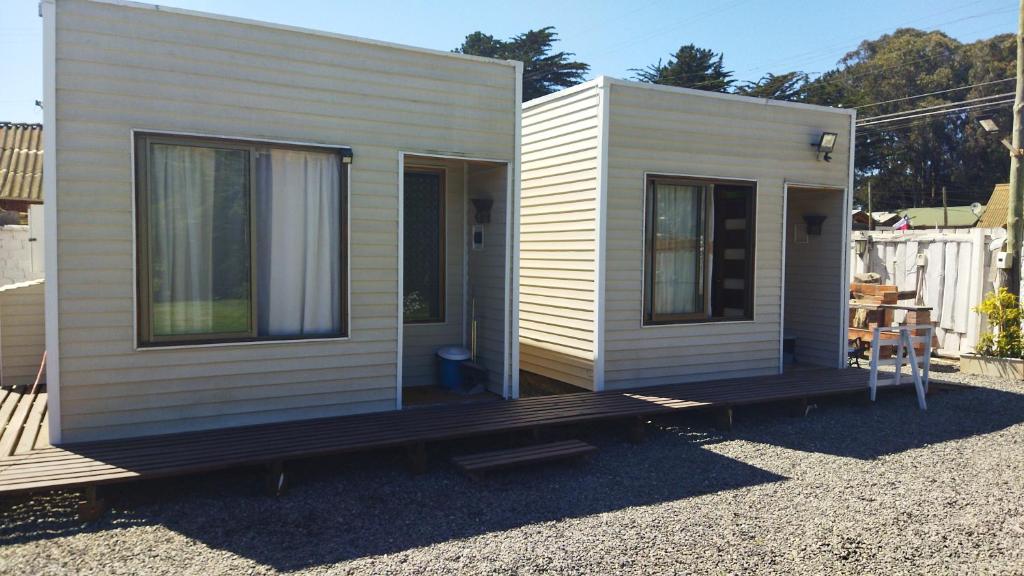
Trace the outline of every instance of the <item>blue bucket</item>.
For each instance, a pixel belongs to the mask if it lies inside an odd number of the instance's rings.
[[[470,351],[460,346],[446,346],[438,350],[440,382],[442,387],[453,390],[462,390],[464,383],[464,379],[461,368],[462,363],[470,359]]]

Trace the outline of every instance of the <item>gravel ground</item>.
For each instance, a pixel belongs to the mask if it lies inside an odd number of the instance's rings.
[[[784,407],[751,407],[737,412],[735,430],[721,434],[709,427],[706,415],[675,416],[653,423],[647,441],[636,447],[625,442],[622,427],[607,425],[574,431],[601,448],[591,460],[496,474],[478,483],[462,478],[445,463],[447,454],[474,448],[465,444],[434,447],[433,470],[416,478],[405,472],[399,452],[300,463],[293,466],[293,490],[276,501],[261,494],[261,478],[250,470],[127,485],[111,495],[112,508],[101,522],[84,526],[74,518],[75,495],[60,494],[0,505],[0,572],[11,574],[275,574],[733,574],[1024,574],[1024,383],[963,377],[949,366],[938,366],[936,377],[977,386],[935,393],[926,413],[918,411],[912,395],[902,391],[883,392],[875,406],[855,396],[821,402],[806,418],[789,418]]]

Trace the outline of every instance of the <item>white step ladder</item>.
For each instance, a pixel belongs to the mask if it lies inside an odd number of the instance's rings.
[[[870,376],[869,380],[870,400],[875,401],[878,386],[897,386],[904,383],[902,372],[904,361],[904,351],[906,350],[911,371],[911,378],[916,390],[920,410],[927,410],[926,397],[928,390],[933,325],[928,324],[922,325],[907,325],[887,327],[874,327],[871,349]],[[882,344],[881,334],[896,334],[895,342],[896,352],[892,360],[879,360],[879,349]],[[879,363],[893,363],[895,371],[892,377],[879,381],[878,374]],[[922,345],[923,357],[918,357],[915,349],[916,345]],[[884,345],[892,345],[894,339],[887,339]]]

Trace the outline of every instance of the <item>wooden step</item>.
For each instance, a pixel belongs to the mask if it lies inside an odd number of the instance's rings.
[[[541,444],[453,457],[452,462],[463,471],[471,475],[478,475],[485,471],[542,462],[572,458],[591,454],[598,449],[594,446],[578,440],[568,440]]]

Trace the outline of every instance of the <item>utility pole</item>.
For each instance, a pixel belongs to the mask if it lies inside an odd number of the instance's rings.
[[[1017,51],[1015,100],[1013,110],[1013,124],[1010,157],[1010,165],[1006,247],[1007,255],[1012,264],[1008,274],[1006,288],[1014,294],[1020,294],[1020,225],[1022,204],[1024,204],[1024,172],[1021,160],[1022,152],[1021,148],[1024,141],[1024,122],[1022,122],[1022,108],[1024,108],[1024,0],[1020,0],[1019,5],[1018,30],[1016,39]]]
[[[873,207],[872,202],[872,190],[871,183],[870,179],[867,183],[867,189],[868,211],[869,218],[868,229],[869,231],[874,229]],[[1024,2],[1024,0],[1020,1]]]
[[[941,190],[942,194],[943,216],[943,227],[947,229],[949,225],[948,220],[948,206],[947,197],[946,186],[942,186]]]

